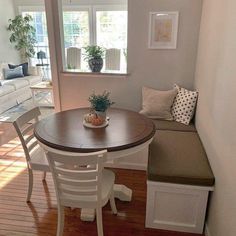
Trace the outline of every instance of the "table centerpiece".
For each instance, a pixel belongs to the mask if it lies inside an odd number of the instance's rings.
[[[90,109],[91,109],[90,113],[86,114],[84,117],[84,125],[88,127],[94,127],[92,126],[99,127],[104,127],[108,125],[108,117],[106,116],[106,112],[108,108],[114,104],[115,103],[111,101],[109,97],[110,96],[110,92],[105,91],[101,94],[96,94],[94,93],[89,96],[88,100],[90,103],[91,104]]]

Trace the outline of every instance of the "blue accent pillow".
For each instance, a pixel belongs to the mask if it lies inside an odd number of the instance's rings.
[[[20,67],[16,67],[15,69],[9,69],[5,68],[3,69],[4,79],[7,80],[13,79],[16,78],[24,77],[22,66],[18,66]]]
[[[17,67],[22,66],[24,76],[29,76],[28,71],[28,62],[27,62],[17,65],[8,64],[9,69],[15,69]]]

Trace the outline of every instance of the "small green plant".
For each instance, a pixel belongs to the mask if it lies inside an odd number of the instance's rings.
[[[74,65],[73,67],[71,64],[68,64],[67,67],[67,69],[76,69]]]
[[[91,59],[103,59],[105,54],[105,49],[102,47],[95,45],[89,45],[91,46],[84,47],[85,51],[85,60],[89,61]]]
[[[108,108],[114,104],[115,103],[111,101],[109,97],[110,93],[111,92],[104,91],[103,94],[99,95],[97,95],[94,93],[91,95],[90,96],[88,100],[91,104],[91,108],[96,111],[105,112]]]
[[[35,32],[35,28],[30,24],[33,19],[30,15],[23,16],[19,15],[13,19],[9,19],[9,25],[6,29],[11,32],[10,39],[9,37],[10,42],[15,44],[15,49],[19,51],[20,51],[22,59],[27,59],[34,56],[35,52],[34,48],[36,41]]]

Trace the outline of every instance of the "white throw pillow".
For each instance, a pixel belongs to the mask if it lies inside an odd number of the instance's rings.
[[[177,93],[177,89],[174,89],[166,91],[161,91],[146,87],[142,87],[142,95],[143,99],[142,106],[142,110],[139,112],[144,115],[145,115],[150,118],[158,119],[173,120],[173,118],[171,114],[171,107],[173,103],[175,97]]]
[[[0,80],[4,80],[3,68],[4,69],[8,69],[8,64],[6,63],[0,63]]]
[[[194,115],[196,104],[197,102],[198,92],[194,91],[190,91],[184,88],[182,88],[175,84],[174,87],[175,88],[178,90],[177,96],[175,98],[172,108],[172,115],[175,121],[188,125],[190,122]]]
[[[28,71],[29,75],[31,75],[35,76],[40,75],[38,73],[39,67],[33,66],[29,66]]]

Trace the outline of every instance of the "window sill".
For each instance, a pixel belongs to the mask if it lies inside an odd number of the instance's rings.
[[[104,72],[97,73],[95,72],[74,72],[68,71],[64,71],[60,73],[66,77],[70,77],[87,78],[120,78],[124,79],[128,77],[130,75],[127,73],[120,73]]]

